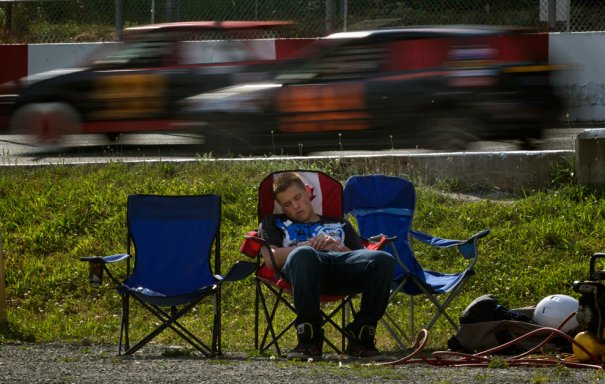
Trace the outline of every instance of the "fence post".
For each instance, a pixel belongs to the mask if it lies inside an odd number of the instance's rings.
[[[551,32],[555,32],[556,30],[556,13],[557,11],[556,0],[549,0],[548,3],[548,31]]]
[[[326,0],[326,34],[330,34],[334,31],[335,19],[335,15],[337,10],[336,5],[336,1],[334,0]]]
[[[5,288],[4,265],[3,239],[1,227],[0,228],[0,324],[3,324],[7,322],[6,300],[5,293]]]
[[[5,18],[5,33],[7,37],[11,34],[12,30],[12,24],[13,4],[9,2],[9,3],[6,4],[5,13],[6,11]]]
[[[116,34],[117,40],[122,40],[123,26],[123,5],[122,0],[115,0],[115,22]]]
[[[169,22],[173,21],[173,15],[174,5],[172,0],[167,0],[166,3],[166,13],[167,21]]]
[[[347,32],[348,28],[348,0],[344,0],[342,7],[343,5],[343,32]]]
[[[155,24],[155,20],[156,6],[155,0],[152,0],[151,5],[151,24]]]

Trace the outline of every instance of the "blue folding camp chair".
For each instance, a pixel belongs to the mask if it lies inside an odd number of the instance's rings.
[[[396,239],[390,243],[397,262],[394,275],[394,288],[391,295],[391,301],[398,292],[410,295],[410,334],[414,335],[414,296],[424,295],[436,306],[436,312],[430,321],[423,328],[429,330],[442,315],[457,330],[457,326],[446,310],[471,275],[478,257],[476,241],[488,234],[489,230],[481,231],[467,240],[453,240],[436,237],[412,229],[412,222],[415,209],[416,195],[413,183],[403,178],[380,175],[370,175],[368,176],[351,176],[346,183],[344,190],[344,212],[356,218],[361,236],[368,238],[380,233]],[[423,268],[415,256],[412,247],[412,239],[442,249],[456,247],[468,262],[466,269],[458,273],[442,273]],[[402,349],[406,347],[401,339],[410,342],[410,338],[394,320],[392,316],[386,313],[382,322]],[[446,299],[440,301],[436,296],[447,293]]]
[[[91,281],[100,284],[103,270],[111,278],[122,298],[122,313],[118,349],[118,353],[130,354],[134,353],[165,329],[170,328],[195,348],[208,357],[221,353],[221,326],[220,289],[222,282],[240,280],[254,271],[256,264],[251,262],[238,262],[224,277],[220,275],[220,240],[221,200],[219,195],[176,196],[130,195],[127,202],[128,253],[101,257],[97,256],[80,258],[90,263],[91,271]],[[213,297],[214,312],[210,345],[204,342],[177,321],[207,296]],[[160,325],[131,347],[129,341],[130,297],[161,321]],[[107,266],[127,259],[126,279],[121,282]],[[130,275],[130,260],[133,255],[135,262],[134,269]],[[214,248],[214,258],[210,260]],[[135,252],[131,254],[131,246]]]

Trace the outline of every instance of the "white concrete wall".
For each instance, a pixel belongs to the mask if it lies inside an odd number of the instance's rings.
[[[115,43],[85,43],[63,44],[36,44],[28,45],[28,74],[30,75],[60,68],[75,67],[81,65],[92,57],[102,55],[102,52],[111,48]]]
[[[30,75],[60,68],[77,67],[97,57],[102,57],[105,51],[112,48],[116,43],[108,42],[106,43],[46,44],[36,44],[28,45],[28,74]],[[250,60],[272,60],[276,58],[275,41],[270,39],[263,40],[229,42],[223,41],[184,42],[185,51],[189,57],[187,61],[191,63],[208,63]],[[244,43],[252,48],[246,51],[254,53],[253,57],[243,57],[241,48],[235,47]],[[233,49],[224,49],[228,45],[234,45]]]
[[[561,64],[568,68],[555,77],[554,83],[560,91],[568,100],[569,108],[568,112],[570,121],[593,122],[601,122],[605,120],[605,32],[584,32],[580,33],[552,33],[549,37],[549,63],[554,64]]]

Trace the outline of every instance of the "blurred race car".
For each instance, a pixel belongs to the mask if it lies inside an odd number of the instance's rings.
[[[470,26],[444,27],[440,26],[337,33],[308,45],[301,55],[308,58],[279,69],[269,82],[238,85],[196,95],[183,101],[183,118],[204,123],[199,127],[207,137],[208,149],[217,152],[303,153],[320,150],[400,148],[419,147],[454,150],[465,149],[469,143],[479,140],[517,140],[523,147],[531,148],[541,136],[543,128],[553,126],[561,115],[562,100],[554,91],[549,80],[554,68],[547,64],[547,35],[500,27]]]
[[[174,130],[176,103],[186,97],[236,83],[261,80],[275,60],[266,51],[262,41],[241,39],[249,36],[250,32],[281,29],[292,23],[281,21],[236,21],[208,22],[204,21],[157,24],[125,29],[124,40],[85,67],[55,70],[34,75],[2,85],[2,106],[10,117],[11,133],[31,134],[40,144],[56,144],[64,134],[83,133],[103,133],[112,139],[124,132],[157,131]],[[209,38],[215,41],[206,41],[202,47],[200,42]],[[223,41],[216,40],[219,35]]]

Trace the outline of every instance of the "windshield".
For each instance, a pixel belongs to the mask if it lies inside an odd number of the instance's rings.
[[[163,40],[149,40],[147,41],[136,41],[121,43],[115,49],[110,52],[103,58],[95,61],[93,65],[96,67],[101,67],[122,68],[148,66],[160,66],[164,60],[172,56],[174,48],[174,42]]]
[[[297,83],[313,81],[338,80],[346,80],[367,77],[383,69],[385,58],[385,52],[383,44],[362,39],[332,39],[323,40],[317,44],[313,44],[298,56],[305,55],[309,58],[294,62],[282,69],[274,78],[275,82],[286,83]]]

